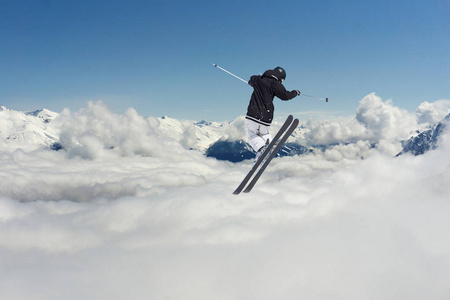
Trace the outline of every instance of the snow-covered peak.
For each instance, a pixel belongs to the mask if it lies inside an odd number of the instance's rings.
[[[213,125],[212,124],[212,123],[208,121],[202,120],[202,121],[197,122],[194,124],[200,127]]]
[[[431,128],[418,133],[416,136],[412,137],[404,143],[403,150],[396,155],[398,156],[406,153],[410,153],[417,156],[425,153],[430,150],[436,149],[441,136],[448,129],[450,122],[450,114],[448,114],[442,121],[435,125],[431,126]]]
[[[53,112],[49,110],[44,108],[45,109],[42,109],[30,112],[27,112],[24,114],[28,115],[42,118],[49,119],[53,119],[60,115],[59,114],[55,112]]]
[[[59,128],[51,122],[59,116],[59,114],[46,109],[42,109],[34,112],[24,112],[12,110],[1,105],[0,114],[0,145],[4,148],[17,149],[15,148],[31,149],[50,145],[59,140]]]

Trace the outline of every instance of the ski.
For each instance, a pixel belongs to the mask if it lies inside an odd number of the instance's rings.
[[[273,150],[263,164],[246,188],[243,192],[245,193],[249,193],[252,189],[260,177],[271,161],[275,156],[292,133],[297,127],[299,123],[299,119],[295,119],[290,126],[286,131],[281,139]]]
[[[268,146],[257,161],[255,163],[252,168],[240,184],[233,193],[234,194],[236,195],[240,193],[256,171],[260,165],[264,162],[266,157],[269,153],[272,154],[270,149],[273,149],[280,138],[283,134],[289,127],[291,124],[293,120],[293,116],[291,115],[290,114],[282,126],[277,133]],[[298,119],[297,122],[298,124]]]

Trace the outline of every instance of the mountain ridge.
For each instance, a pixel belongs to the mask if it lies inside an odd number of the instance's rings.
[[[421,155],[425,153],[438,147],[439,140],[445,130],[449,127],[450,121],[450,114],[448,114],[442,121],[437,124],[433,125],[430,129],[420,132],[416,135],[407,140],[403,144],[403,150],[395,156],[397,157],[404,154],[409,153],[415,156]]]
[[[154,131],[160,131],[159,135],[164,136],[177,142],[186,149],[199,151],[208,157],[235,162],[254,158],[254,152],[246,141],[244,129],[245,117],[241,116],[230,122],[191,121],[179,120],[167,116],[142,118],[145,122],[142,126],[147,126]],[[59,121],[66,115],[53,112],[45,108],[29,112],[24,112],[12,110],[4,106],[0,106],[0,146],[6,149],[14,149],[18,148],[30,150],[41,148],[47,148],[53,150],[62,150],[66,146],[60,140],[63,121]],[[402,149],[396,156],[408,153],[415,155],[420,155],[437,147],[440,138],[445,130],[449,127],[450,119],[449,113],[441,122],[431,125],[425,130],[417,131],[415,135],[402,142]],[[292,156],[317,151],[325,152],[326,150],[340,145],[344,146],[352,144],[351,140],[307,146],[309,138],[316,138],[311,131],[302,124],[293,134],[280,152],[278,156]],[[278,128],[278,122],[274,122],[271,128],[275,133]],[[370,148],[375,148],[377,143],[371,143]]]

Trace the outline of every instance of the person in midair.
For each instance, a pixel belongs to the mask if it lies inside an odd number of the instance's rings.
[[[269,132],[269,128],[273,119],[274,113],[274,106],[273,101],[275,96],[284,101],[288,101],[301,94],[299,90],[287,91],[282,83],[286,78],[286,73],[284,69],[280,67],[276,67],[275,69],[266,71],[261,75],[253,75],[247,83],[254,88],[248,107],[245,123],[246,134],[250,145],[255,150],[256,154],[255,163],[272,139],[272,137]]]

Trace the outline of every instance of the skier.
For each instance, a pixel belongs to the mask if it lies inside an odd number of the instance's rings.
[[[266,71],[262,76],[259,75],[255,75],[251,77],[248,84],[254,88],[248,107],[245,123],[246,134],[249,143],[256,153],[255,162],[257,161],[266,148],[272,138],[269,132],[269,128],[273,119],[274,111],[274,107],[273,100],[275,96],[282,100],[287,101],[301,94],[299,90],[287,91],[282,83],[286,78],[286,73],[284,69],[280,67],[276,67],[275,69]]]

